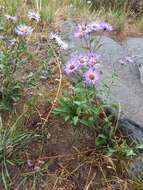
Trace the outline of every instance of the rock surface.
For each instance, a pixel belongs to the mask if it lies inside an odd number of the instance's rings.
[[[129,38],[123,42],[117,42],[109,37],[103,36],[101,40],[102,47],[98,50],[98,54],[102,56],[102,64],[101,68],[102,72],[102,81],[106,80],[110,83],[112,80],[112,73],[116,73],[118,75],[117,80],[114,81],[114,85],[112,85],[111,90],[110,97],[106,98],[109,102],[114,103],[120,104],[122,118],[128,118],[133,121],[133,123],[125,122],[135,133],[133,134],[139,136],[141,140],[143,137],[143,131],[142,129],[139,133],[134,131],[138,129],[138,127],[130,127],[136,124],[143,129],[143,42],[143,38]],[[69,45],[68,51],[64,52],[63,57],[65,61],[69,56],[71,54],[76,51],[80,51],[80,44],[78,40],[74,36],[74,32],[76,27],[76,23],[72,21],[66,21],[61,27],[61,31],[62,37]],[[120,61],[126,58],[128,57],[130,63],[124,64]],[[137,56],[137,60],[132,62],[132,57],[134,57]]]
[[[143,153],[142,153],[130,163],[128,167],[128,173],[130,178],[135,181],[137,180],[138,181],[141,183],[143,182]]]

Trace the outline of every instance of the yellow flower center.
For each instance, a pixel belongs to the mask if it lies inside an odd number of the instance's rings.
[[[95,79],[95,75],[94,74],[90,74],[89,77],[89,79],[94,80]]]
[[[21,32],[27,32],[27,28],[23,28],[22,27]]]
[[[85,61],[82,57],[80,60],[81,65],[82,64],[86,63],[85,62]]]
[[[70,70],[72,70],[76,67],[74,65],[70,65],[69,69],[70,67]]]
[[[92,61],[92,65],[95,65],[96,64],[96,60],[94,58]]]

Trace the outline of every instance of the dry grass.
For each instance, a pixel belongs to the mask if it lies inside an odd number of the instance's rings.
[[[33,1],[29,0],[15,0],[17,1],[9,0],[0,0],[1,4],[2,5],[6,7],[5,13],[12,14],[17,14],[21,17],[22,16],[18,14],[22,12],[23,12],[23,20],[25,20],[27,12],[30,9],[34,9],[40,12],[40,13],[42,17],[42,21],[46,24],[47,22],[55,25],[55,27],[59,26],[63,21],[69,19],[73,19],[77,21],[83,21],[96,20],[94,19],[101,20],[106,20],[112,24],[113,24],[115,31],[120,32],[121,32],[127,35],[129,34],[130,35],[130,31],[127,29],[131,26],[137,30],[133,32],[138,34],[142,33],[142,20],[143,6],[141,1],[137,1],[137,4],[135,0],[129,1],[127,0],[122,2],[120,1],[112,1],[108,4],[106,0],[94,1],[92,2],[93,4],[92,13],[91,10],[91,4],[87,4],[86,1],[82,0],[58,0],[60,1],[52,0],[37,0]],[[132,35],[133,30],[131,34]]]
[[[106,11],[113,10],[114,12],[117,11],[122,11],[123,13],[127,13],[129,15],[134,14],[136,16],[142,16],[143,12],[143,4],[142,0],[110,0],[110,2],[105,0],[97,0],[95,1],[91,1],[92,7],[91,5],[92,9],[100,9],[104,7],[104,8]]]
[[[21,107],[26,113],[26,115],[22,122],[26,127],[26,131],[38,134],[41,138],[36,140],[27,150],[23,152],[20,158],[24,161],[21,166],[14,165],[11,170],[12,179],[10,184],[12,189],[27,190],[93,190],[129,190],[133,187],[133,190],[142,190],[143,186],[141,183],[130,181],[126,170],[127,165],[127,161],[111,157],[99,152],[95,148],[95,141],[91,135],[87,141],[85,134],[80,132],[76,133],[69,124],[65,125],[64,121],[60,118],[54,118],[52,111],[62,90],[64,89],[67,84],[62,81],[61,62],[59,55],[55,48],[47,41],[47,37],[49,31],[58,29],[62,22],[68,19],[73,19],[77,21],[90,21],[94,19],[100,20],[107,20],[112,23],[118,32],[124,31],[129,32],[130,23],[128,23],[129,19],[127,14],[122,12],[107,10],[102,8],[102,9],[91,12],[90,7],[82,1],[76,0],[36,0],[32,1],[16,0],[0,0],[0,4],[5,7],[1,16],[7,13],[7,14],[18,15],[23,21],[27,22],[26,17],[27,11],[30,9],[38,10],[42,16],[42,21],[40,26],[33,26],[37,29],[32,38],[28,40],[29,50],[34,54],[31,54],[34,58],[24,72],[41,69],[41,60],[45,60],[53,66],[49,68],[57,74],[51,76],[48,82],[39,82],[36,90],[30,89],[26,93],[24,101],[28,99],[30,93],[36,97],[37,93],[42,93],[42,97],[39,96],[38,101],[24,102]],[[26,163],[27,159],[33,160],[34,166],[39,166],[39,170],[35,170],[33,167],[29,168]],[[143,19],[139,20],[135,24],[133,20],[132,28],[137,25],[140,30],[142,30]],[[49,54],[46,50],[52,49],[53,53],[52,59],[48,59]],[[35,48],[34,44],[38,42],[38,46]],[[21,114],[18,111],[14,116]],[[44,105],[50,101],[47,107]],[[9,117],[13,120],[13,114]],[[139,32],[136,28],[134,33]],[[41,34],[40,30],[45,31]],[[44,43],[42,38],[46,40]],[[4,189],[1,185],[0,189]],[[51,139],[49,134],[52,134]],[[39,91],[39,86],[41,87]],[[135,188],[132,186],[134,184]]]

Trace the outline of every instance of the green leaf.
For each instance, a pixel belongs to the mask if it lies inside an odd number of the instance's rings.
[[[64,109],[60,108],[55,108],[53,112],[56,113],[66,113],[66,111]]]
[[[108,156],[112,156],[113,154],[117,152],[117,150],[109,147],[108,150]]]
[[[78,101],[74,101],[74,104],[78,105],[76,106],[81,106],[83,102],[81,101],[82,102]]]
[[[127,151],[127,156],[135,156],[137,154],[132,150],[134,149],[130,149],[128,150]]]
[[[90,48],[88,47],[82,47],[83,50],[87,51],[88,50],[89,52]]]
[[[90,40],[90,44],[94,42],[94,38],[93,38],[91,39]]]
[[[139,144],[135,147],[138,149],[143,149],[143,144]]]
[[[2,179],[5,189],[8,190],[8,186],[7,182],[6,177],[3,170],[2,171]]]
[[[96,139],[96,144],[97,146],[104,145],[107,143],[107,139],[106,136],[101,134],[102,135],[98,135]]]
[[[0,64],[0,69],[3,70],[4,69],[4,65],[2,64]]]
[[[88,121],[90,120],[86,120],[82,119],[81,118],[80,123],[88,127],[90,127],[91,126],[91,122]]]
[[[76,112],[77,112],[78,115],[82,114],[81,113],[81,109],[82,108],[78,107]]]
[[[70,118],[70,116],[68,114],[65,118],[66,123]]]
[[[76,127],[78,120],[78,116],[75,116],[73,119],[73,123]]]

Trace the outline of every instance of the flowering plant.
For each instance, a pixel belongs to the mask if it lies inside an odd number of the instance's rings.
[[[6,15],[5,16],[7,20],[12,22],[16,22],[18,18],[16,17],[18,16],[14,16]]]
[[[85,84],[89,86],[89,85],[95,87],[96,84],[100,77],[99,66],[100,66],[99,61],[100,63],[100,57],[96,52],[96,51],[100,46],[100,41],[101,37],[104,32],[111,32],[112,30],[112,26],[109,24],[105,22],[95,23],[97,22],[90,22],[92,23],[78,25],[78,27],[75,33],[75,37],[80,39],[80,40],[82,44],[82,48],[84,51],[72,56],[71,58],[66,64],[64,69],[66,74],[69,78],[75,78],[80,76]],[[95,41],[95,34],[96,36],[98,35],[99,36],[96,42]]]
[[[37,23],[40,22],[40,14],[39,13],[32,10],[33,11],[29,11],[28,14],[29,19],[32,20],[36,21]]]
[[[32,27],[30,26],[24,25],[26,24],[20,24],[22,25],[18,25],[15,29],[16,34],[20,36],[26,36],[30,35],[33,31]]]
[[[79,25],[75,33],[75,38],[81,39],[82,47],[82,51],[78,53],[72,55],[70,59],[66,63],[64,66],[64,72],[68,78],[71,82],[72,86],[72,92],[59,100],[59,107],[55,109],[54,113],[61,114],[65,117],[65,121],[69,120],[74,126],[81,124],[89,127],[93,127],[97,133],[96,142],[98,144],[107,144],[110,139],[112,135],[109,131],[113,133],[116,131],[110,129],[112,126],[111,121],[106,114],[104,108],[106,104],[99,100],[98,93],[98,89],[97,87],[100,82],[101,75],[100,66],[100,57],[96,51],[100,46],[100,39],[104,32],[111,32],[113,27],[109,24],[104,22],[99,23],[93,22],[89,24],[83,24]],[[97,36],[98,40],[95,41],[95,35]]]
[[[13,42],[13,40],[7,48],[7,46],[1,51],[0,52],[0,80],[1,84],[0,93],[0,111],[11,111],[14,103],[16,103],[22,96],[23,89],[24,87],[24,83],[21,81],[16,79],[15,76],[19,71],[23,64],[22,54],[26,51],[26,47],[20,42],[17,42],[13,44],[11,44]]]
[[[30,57],[30,53],[28,51],[27,41],[27,37],[31,35],[34,29],[30,26],[25,24],[21,24],[17,25],[18,16],[14,16],[6,15],[7,22],[11,24],[7,27],[9,27],[11,32],[10,31],[10,36],[12,33],[15,37],[11,39],[11,37],[7,36],[1,36],[0,40],[2,41],[3,45],[4,48],[0,48],[0,80],[1,84],[0,91],[0,111],[11,111],[13,107],[14,103],[15,105],[19,99],[23,96],[23,92],[26,85],[28,86],[30,82],[26,78],[16,77],[20,71],[20,70],[25,62],[26,64]],[[40,15],[37,13],[34,14],[34,12],[28,12],[28,17],[37,21],[38,23],[40,20]]]
[[[105,22],[97,23],[93,22],[89,24],[83,24],[79,25],[75,33],[75,38],[79,38],[82,45],[82,50],[79,52],[72,55],[69,60],[65,63],[64,68],[64,72],[71,84],[70,92],[69,92],[59,99],[58,107],[54,109],[54,113],[64,116],[65,121],[69,121],[74,128],[78,126],[83,129],[83,125],[91,129],[95,138],[95,142],[96,148],[102,148],[109,155],[124,156],[128,156],[135,155],[134,149],[136,148],[128,146],[127,141],[119,137],[119,131],[117,125],[118,124],[116,112],[115,113],[116,106],[112,107],[105,101],[101,101],[101,93],[106,93],[109,95],[110,88],[109,85],[103,82],[101,86],[105,87],[101,89],[97,88],[101,82],[101,77],[100,56],[98,55],[96,50],[101,47],[100,40],[104,32],[112,32],[112,26]],[[116,73],[113,73],[112,78],[112,85],[116,75]],[[132,61],[128,57],[128,61]]]

